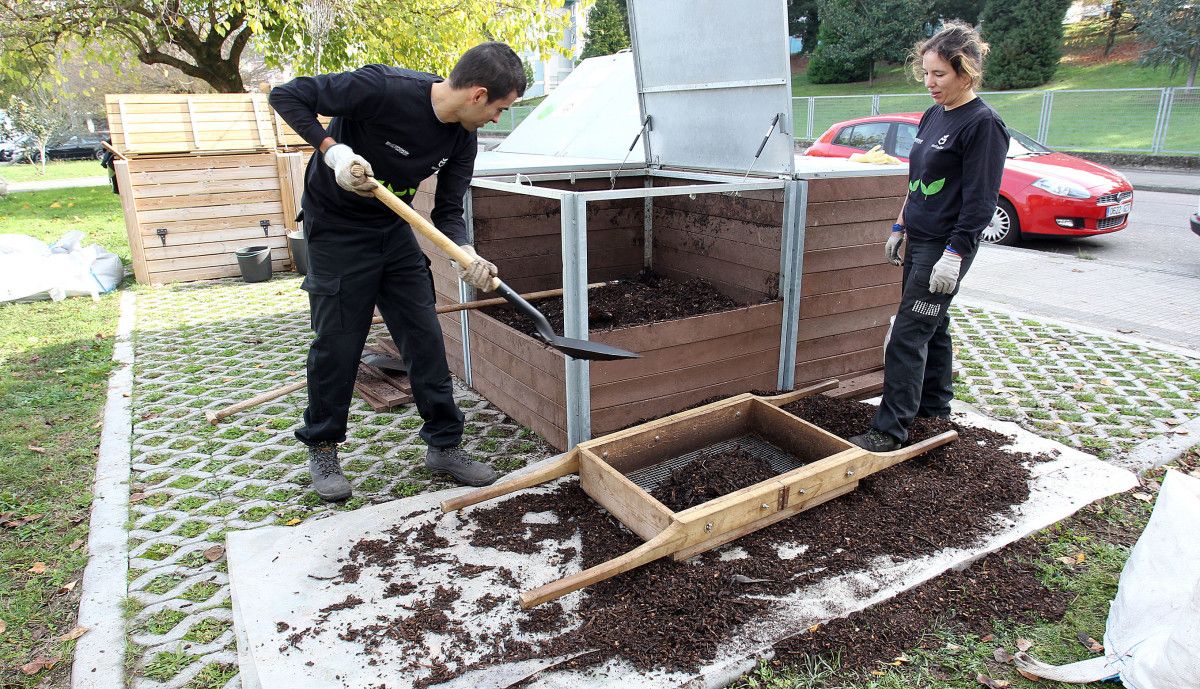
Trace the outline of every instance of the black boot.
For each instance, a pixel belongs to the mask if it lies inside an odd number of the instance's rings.
[[[309,469],[314,489],[320,498],[327,502],[343,501],[351,497],[352,487],[342,472],[337,454],[337,443],[322,443],[309,446]]]
[[[871,452],[889,452],[900,448],[900,442],[891,436],[887,434],[872,428],[865,433],[851,437],[847,440],[861,448]]]

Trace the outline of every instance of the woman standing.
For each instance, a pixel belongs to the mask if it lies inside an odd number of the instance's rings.
[[[885,247],[887,258],[894,265],[901,265],[900,246],[908,239],[903,259],[903,295],[885,353],[885,377],[882,401],[868,431],[849,440],[868,450],[878,452],[895,450],[907,440],[907,429],[915,417],[949,417],[953,395],[951,338],[949,334],[949,306],[978,249],[980,234],[994,214],[1009,141],[1006,127],[997,113],[975,94],[983,75],[983,60],[989,48],[970,25],[953,21],[914,49],[914,75],[922,78],[935,104],[923,113],[910,156],[909,192]]]

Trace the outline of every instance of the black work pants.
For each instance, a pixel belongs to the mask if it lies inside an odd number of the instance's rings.
[[[450,447],[460,444],[464,417],[454,401],[452,380],[446,361],[442,333],[435,311],[435,298],[428,260],[420,249],[412,230],[404,221],[381,228],[310,220],[306,225],[309,271],[301,287],[309,293],[312,327],[316,335],[310,347],[307,362],[309,404],[304,414],[304,426],[296,431],[296,437],[306,444],[345,441],[349,405],[361,355],[376,305],[403,356],[418,411],[424,421],[419,435],[429,446]]]
[[[907,440],[908,428],[917,416],[949,415],[953,396],[952,361],[952,342],[949,332],[950,318],[948,313],[950,304],[974,258],[962,258],[958,283],[952,294],[934,294],[929,291],[930,276],[933,266],[941,257],[945,248],[945,242],[910,241],[905,251],[902,298],[885,353],[884,391],[872,427],[903,442]]]

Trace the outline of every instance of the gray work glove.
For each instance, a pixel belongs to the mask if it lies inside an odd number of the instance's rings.
[[[497,267],[489,261],[478,256],[472,245],[462,245],[461,248],[473,258],[472,262],[468,266],[457,265],[460,279],[477,289],[490,292],[493,288],[493,280],[498,273]]]
[[[372,197],[371,191],[379,185],[373,178],[373,169],[365,159],[355,153],[347,144],[335,144],[326,150],[323,155],[324,162],[335,172],[335,178],[339,186],[346,190],[351,191],[361,196]],[[357,176],[351,171],[355,165],[359,165],[366,174]]]
[[[888,261],[894,266],[898,266],[902,265],[901,250],[905,234],[903,229],[897,230],[894,227],[885,246],[885,254]]]
[[[942,256],[934,265],[931,273],[929,289],[932,293],[951,294],[955,290],[959,277],[961,265],[961,256],[947,249]]]

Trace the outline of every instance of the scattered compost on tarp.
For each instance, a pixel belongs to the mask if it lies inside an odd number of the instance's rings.
[[[308,637],[327,632],[361,645],[366,664],[387,656],[390,671],[425,672],[417,687],[439,683],[472,669],[533,658],[547,658],[593,650],[559,667],[589,667],[618,656],[637,668],[693,671],[716,656],[719,646],[735,636],[740,625],[765,615],[775,603],[770,600],[842,573],[870,569],[879,558],[903,559],[929,555],[944,548],[967,546],[996,529],[996,517],[1029,497],[1027,464],[1047,459],[1000,450],[1011,441],[1003,434],[937,419],[919,419],[912,428],[911,443],[952,428],[961,435],[958,441],[864,479],[853,492],[681,563],[666,558],[585,588],[570,609],[557,603],[521,611],[516,597],[521,585],[507,567],[472,564],[453,570],[460,580],[487,573],[513,588],[474,601],[472,608],[506,620],[497,631],[470,630],[454,619],[453,607],[459,596],[452,581],[415,591],[390,576],[398,561],[410,566],[454,560],[446,540],[434,533],[434,522],[407,528],[393,527],[383,539],[362,539],[351,548],[331,588],[371,575],[388,582],[387,592],[396,595],[396,613],[331,621],[324,610],[311,627],[295,631],[280,652],[310,651]],[[550,560],[589,567],[624,554],[642,542],[589,498],[573,479],[547,492],[528,492],[465,512],[459,528],[470,529],[469,545],[524,555],[551,552]],[[928,625],[924,615],[945,607],[938,589],[920,588],[911,594],[911,606],[877,606],[865,612],[879,640],[868,643],[838,620],[780,646],[781,654],[853,650],[850,663],[915,641],[908,632]],[[980,574],[976,568],[940,579],[949,588],[985,575],[988,604],[963,605],[959,613],[970,624],[1025,611],[1053,616],[1062,603],[1039,586],[1028,568],[1012,567]],[[817,395],[784,408],[844,438],[867,427],[874,407]],[[741,450],[686,466],[675,484],[702,486],[691,499],[710,500],[703,487],[718,485],[732,475],[748,476],[761,459]],[[954,596],[975,595],[970,586]]]
[[[590,329],[596,331],[629,327],[719,312],[746,306],[723,294],[701,278],[679,281],[659,275],[651,271],[644,271],[634,278],[588,291],[588,313]],[[533,331],[528,318],[507,305],[484,309],[485,313],[513,328],[532,335]],[[538,308],[547,318],[556,332],[561,332],[564,325],[564,312],[563,299],[559,297],[538,301]]]

